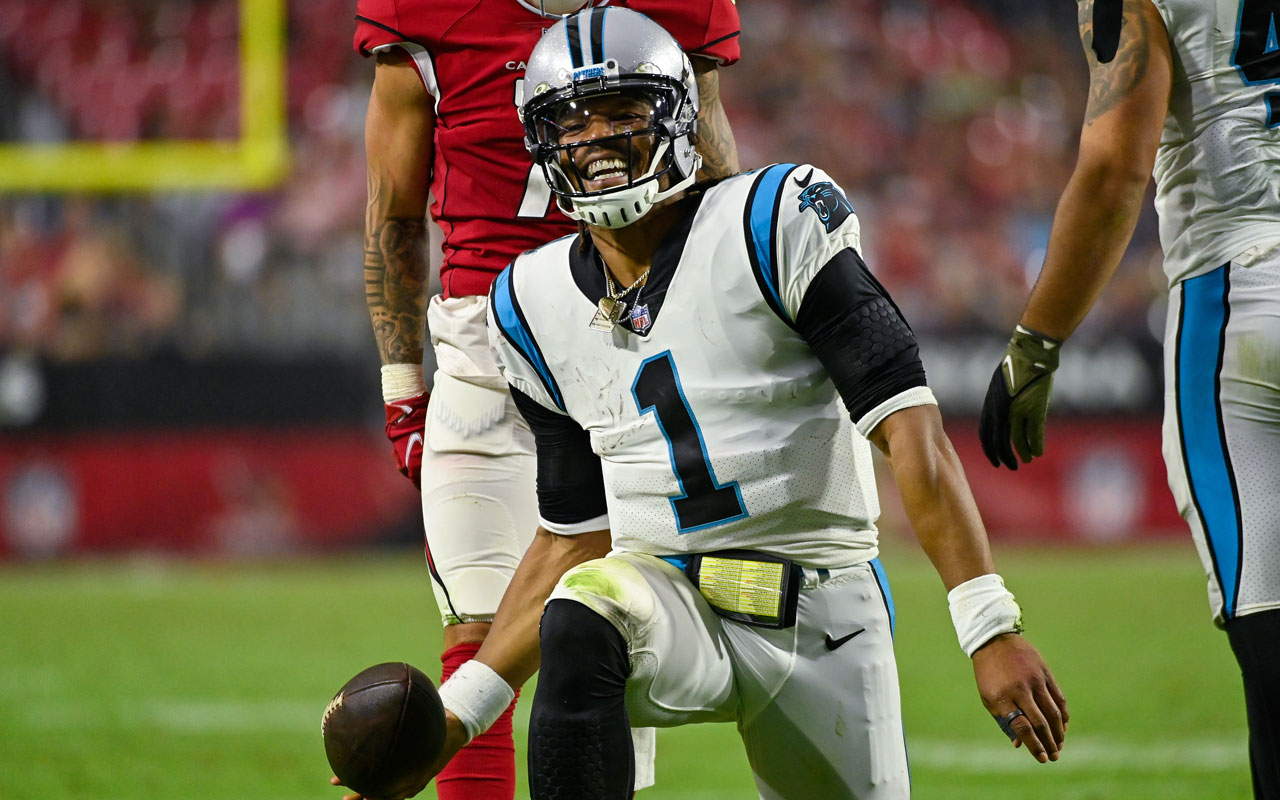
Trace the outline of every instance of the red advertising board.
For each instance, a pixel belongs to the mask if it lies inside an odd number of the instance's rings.
[[[347,426],[314,428],[287,432],[259,430],[0,436],[0,556],[39,558],[81,553],[172,552],[205,555],[259,556],[372,541],[392,531],[419,526],[417,493],[395,470],[381,432]],[[1186,533],[1166,484],[1158,420],[1051,420],[1046,456],[1014,472],[991,467],[979,449],[974,422],[950,423],[948,427],[993,540],[1105,543]],[[905,525],[891,475],[881,470],[882,528],[893,532]]]
[[[381,433],[353,427],[317,428],[286,432],[270,431],[146,432],[16,436],[0,437],[0,555],[42,557],[84,552],[165,551],[218,555],[271,555],[307,547],[341,545],[373,538],[417,518],[418,503],[412,485],[397,473]]]
[[[1185,523],[1179,517],[1167,480],[1161,449],[1161,427],[1158,418],[1049,420],[1045,455],[1013,471],[993,468],[978,443],[976,422],[948,424],[948,432],[964,466],[972,489],[992,539],[1107,543],[1154,537],[1186,535]]]

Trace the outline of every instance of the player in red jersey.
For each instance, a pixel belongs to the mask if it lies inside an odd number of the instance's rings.
[[[493,278],[518,254],[576,230],[556,208],[545,180],[526,151],[515,105],[525,60],[544,30],[583,2],[513,0],[358,0],[355,45],[360,54],[376,56],[374,83],[366,123],[369,196],[364,263],[367,301],[381,360],[388,429],[400,470],[421,487],[429,569],[444,624],[443,680],[472,658],[488,630],[498,603],[538,524],[533,440],[489,354],[485,324],[488,291]],[[607,0],[597,5],[626,7],[647,14],[673,34],[693,60],[701,103],[697,141],[703,160],[699,178],[723,177],[738,172],[737,154],[718,93],[718,67],[737,61],[739,20],[733,0]],[[495,725],[475,737],[436,779],[441,800],[484,800],[513,798],[515,783],[511,719],[513,701]],[[442,293],[429,299],[426,212],[430,192],[430,214],[443,230]],[[426,389],[422,365],[428,327],[437,362],[431,395]],[[580,29],[576,43],[589,51],[601,32]],[[652,782],[650,776],[637,774],[637,787]]]

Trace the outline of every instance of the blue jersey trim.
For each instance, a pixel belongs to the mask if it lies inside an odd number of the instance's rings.
[[[514,265],[510,265],[500,273],[495,280],[492,293],[494,317],[502,334],[538,374],[544,388],[560,410],[565,411],[565,405],[559,389],[527,324],[517,305],[511,281],[511,276]]]
[[[777,164],[763,170],[755,180],[751,188],[746,202],[745,221],[748,254],[753,271],[767,303],[784,322],[794,327],[793,321],[783,305],[779,289],[777,244],[775,237],[784,181],[797,166],[793,164]]]
[[[679,556],[658,556],[661,560],[665,561],[683,572],[683,571],[687,570],[690,559],[690,556],[686,555]]]
[[[895,605],[887,576],[879,557],[871,559],[869,563],[872,569],[889,617],[891,638],[896,631],[896,620]]]
[[[1223,616],[1227,619],[1234,617],[1240,577],[1242,542],[1239,496],[1225,435],[1220,398],[1222,363],[1229,310],[1228,301],[1229,285],[1228,264],[1208,273],[1182,282],[1182,300],[1175,355],[1178,421],[1184,461],[1192,498],[1201,521],[1223,600]]]

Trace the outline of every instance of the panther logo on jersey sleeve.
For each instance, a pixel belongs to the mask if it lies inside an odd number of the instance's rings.
[[[833,183],[824,181],[805,187],[799,198],[799,211],[813,210],[822,222],[828,234],[836,230],[854,211],[850,202]]]

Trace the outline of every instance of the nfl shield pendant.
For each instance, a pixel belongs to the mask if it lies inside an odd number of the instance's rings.
[[[602,297],[598,303],[598,308],[589,326],[592,329],[607,332],[613,330],[622,316],[626,308],[626,303],[609,297]]]
[[[647,304],[635,304],[631,311],[630,320],[632,328],[638,333],[642,335],[646,333],[651,323],[648,306]]]

